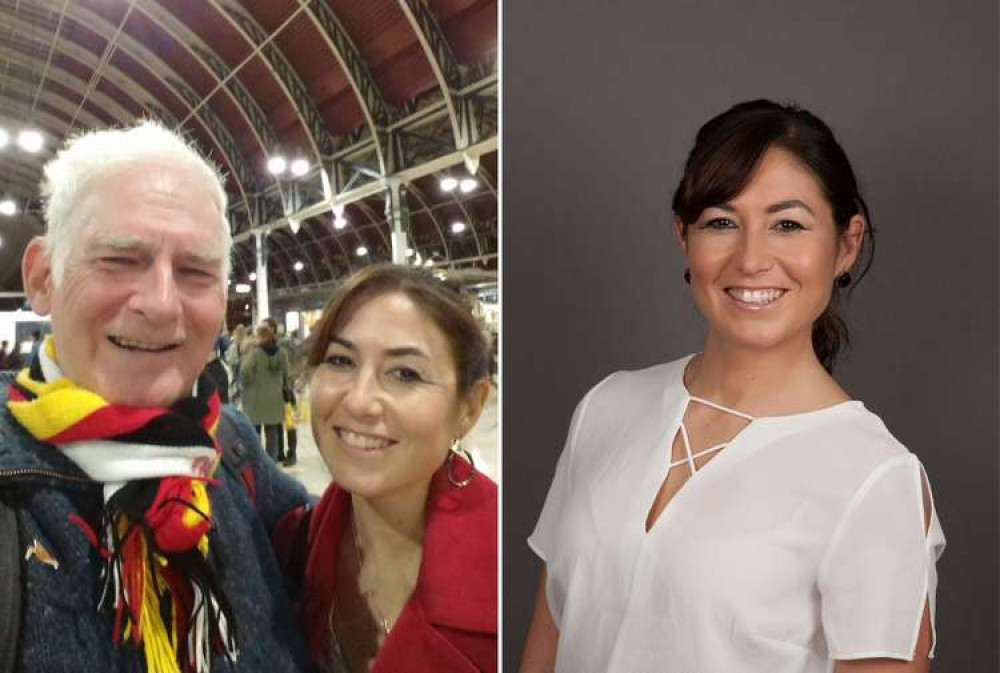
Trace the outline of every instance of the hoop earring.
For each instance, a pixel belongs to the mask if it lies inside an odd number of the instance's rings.
[[[691,276],[690,271],[689,269],[685,269],[683,276],[684,280],[686,284],[690,285],[691,281]]]
[[[446,462],[446,471],[449,482],[454,486],[459,488],[463,488],[469,485],[477,472],[473,459],[470,453],[463,447],[460,439],[457,438],[453,440]],[[454,471],[454,466],[455,456],[462,455],[469,464],[470,468],[469,475],[465,478],[460,480],[455,478]]]
[[[841,288],[845,288],[850,285],[852,279],[850,274],[848,271],[844,271],[844,272],[837,276],[835,280],[837,286]]]

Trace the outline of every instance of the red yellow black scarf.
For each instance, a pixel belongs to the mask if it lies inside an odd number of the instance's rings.
[[[8,407],[17,421],[38,440],[56,445],[90,477],[105,484],[104,543],[92,534],[91,540],[105,559],[100,607],[114,609],[113,641],[143,648],[149,673],[208,673],[214,653],[220,653],[231,661],[237,657],[235,623],[209,546],[213,524],[208,489],[221,455],[214,438],[220,412],[218,395],[205,375],[199,380],[195,397],[181,399],[169,408],[144,408],[110,404],[99,396],[72,383],[57,367],[53,342],[49,337],[30,366],[20,372],[9,388]]]

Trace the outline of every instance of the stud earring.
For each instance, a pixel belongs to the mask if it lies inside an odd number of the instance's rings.
[[[841,288],[845,288],[850,285],[852,279],[850,274],[848,271],[844,271],[844,272],[837,276],[835,280],[837,286]]]
[[[690,285],[691,281],[691,276],[690,271],[689,269],[685,269],[683,276],[684,279],[686,284]]]

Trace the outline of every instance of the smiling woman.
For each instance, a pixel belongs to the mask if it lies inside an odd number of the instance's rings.
[[[310,352],[313,435],[334,481],[312,513],[301,510],[286,517],[276,541],[291,576],[304,576],[299,609],[314,660],[329,671],[441,671],[496,670],[497,485],[475,471],[460,443],[477,420],[489,391],[487,343],[483,331],[460,294],[423,271],[399,266],[374,266],[346,280],[323,311]],[[304,572],[295,559],[304,557]]]
[[[872,239],[869,214],[846,156],[827,125],[804,109],[755,100],[735,106],[702,126],[673,200],[676,234],[690,268],[683,274],[708,325],[703,353],[639,371],[614,373],[591,390],[578,407],[544,507],[529,543],[545,563],[521,668],[522,673],[653,670],[812,673],[923,672],[933,651],[935,563],[945,544],[921,464],[862,403],[853,399],[830,375],[848,332],[837,312],[837,294],[868,269]]]

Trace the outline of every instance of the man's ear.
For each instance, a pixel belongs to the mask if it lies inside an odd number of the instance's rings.
[[[29,243],[22,258],[22,280],[25,293],[32,309],[38,315],[49,315],[52,307],[53,281],[51,264],[45,249],[44,238],[35,236]]]

